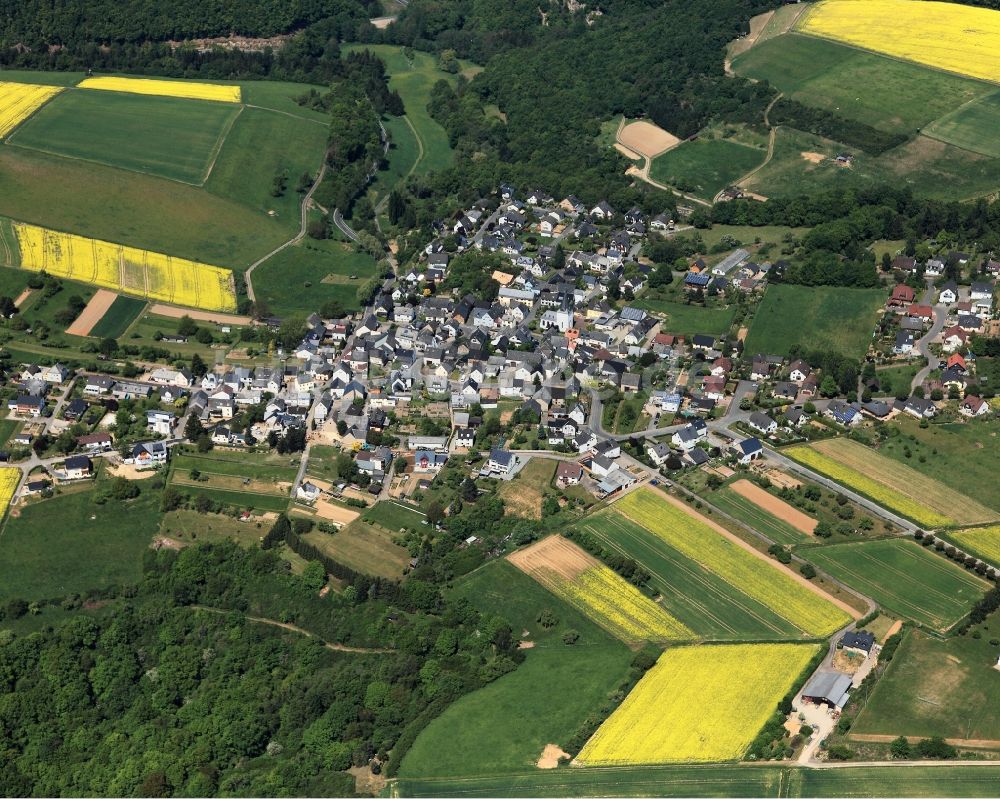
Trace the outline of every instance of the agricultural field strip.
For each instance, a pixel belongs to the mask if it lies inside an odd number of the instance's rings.
[[[798,20],[795,27],[797,31],[944,71],[995,83],[1000,72],[1000,59],[997,46],[1000,41],[1000,14],[991,9],[940,2],[927,3],[910,0],[824,0],[811,6]]]
[[[205,457],[197,455],[182,454],[175,457],[174,461],[175,469],[190,468],[204,469],[215,473],[259,479],[270,478],[292,482],[297,474],[295,468],[282,466],[277,464],[258,464],[248,460],[235,460],[224,458]]]
[[[232,274],[230,270],[150,251],[62,232],[15,221],[14,227],[21,256],[21,267],[33,271],[44,271],[50,274],[123,292],[182,305],[217,310],[235,310],[236,300]]]
[[[778,517],[772,515],[748,498],[734,491],[725,488],[711,495],[709,501],[722,510],[747,524],[757,532],[780,544],[794,544],[809,540],[810,536],[797,530]]]
[[[753,607],[741,600],[756,602],[719,575],[715,575],[719,580],[734,589],[735,595],[726,593],[708,580],[696,569],[710,570],[676,550],[643,526],[610,509],[605,509],[594,516],[590,522],[584,525],[584,529],[600,538],[607,545],[625,557],[633,557],[659,581],[665,586],[672,586],[671,576],[654,568],[652,560],[663,556],[663,548],[669,549],[671,554],[671,566],[701,588],[705,594],[713,595],[721,601],[732,605],[778,635],[786,635],[790,631],[761,616]],[[697,598],[686,593],[673,594],[672,598],[691,608],[698,614],[706,617],[735,636],[741,634],[738,629],[710,609]],[[625,548],[615,539],[619,536],[629,540],[633,547]],[[606,532],[606,527],[612,528],[617,536],[613,537]]]
[[[104,76],[87,78],[76,85],[78,89],[111,91],[141,94],[235,103],[241,102],[241,87],[188,81],[155,80],[151,79]]]
[[[201,471],[202,478],[222,478],[222,480],[214,485],[210,481],[207,483],[201,480],[195,480],[189,477],[181,475],[175,475],[170,482],[174,484],[202,488],[209,490],[238,491],[243,490],[238,486],[229,486],[227,481],[235,481],[250,480],[252,485],[247,487],[248,493],[263,494],[275,496],[289,496],[290,485],[283,488],[275,484],[269,484],[267,480],[252,479],[230,474]]]
[[[955,543],[977,556],[996,565],[1000,565],[1000,525],[994,525],[989,527],[965,529],[949,534],[949,538],[953,539]]]
[[[950,513],[958,522],[970,524],[993,521],[999,514],[933,478],[927,476],[915,469],[848,439],[831,439],[811,445],[814,450],[864,475],[873,474],[872,479],[909,497],[917,502],[925,501],[928,507],[940,514]]]
[[[6,82],[0,82],[0,138],[4,138],[32,115],[48,101],[64,89],[58,87]]]
[[[869,476],[868,472],[862,473],[855,468],[808,445],[797,445],[782,450],[782,454],[868,497],[874,501],[923,525],[930,527],[946,526],[956,521],[936,511],[929,505],[908,496],[902,496],[903,492],[896,486]]]
[[[873,565],[879,576],[865,576],[850,568],[848,564],[831,556],[828,547],[820,547],[810,550],[808,556],[823,568],[833,572],[840,571],[845,582],[856,584],[865,589],[869,596],[876,599],[881,595],[888,597],[891,603],[900,605],[900,610],[909,612],[914,619],[926,618],[942,628],[955,620],[956,612],[946,618],[947,607],[928,608],[928,602],[923,602],[910,598],[891,587],[881,576],[886,573],[897,576],[900,587],[917,582],[912,574],[890,565],[864,551],[865,543],[857,544],[834,545],[834,547],[848,547],[863,560]],[[948,568],[948,564],[936,562],[936,556],[929,556],[935,560],[925,560],[918,555],[905,550],[900,550],[904,556],[921,565],[926,565],[952,578],[968,576]],[[961,614],[961,609],[956,607],[952,595],[923,583],[919,583],[922,597],[934,597]],[[965,581],[972,585],[983,588],[978,581],[970,578]]]
[[[507,557],[512,564],[621,640],[636,643],[646,640],[670,641],[677,640],[691,640],[696,636],[690,629],[608,567],[566,539],[559,536],[551,536]]]
[[[666,496],[660,497],[650,489],[642,489],[628,495],[616,505],[618,510],[717,574],[725,574],[728,580],[803,631],[818,636],[826,636],[847,623],[852,616],[831,598],[808,583],[803,584],[776,564],[729,539],[702,517],[696,517],[683,506],[675,506]]]
[[[12,467],[0,467],[0,518],[5,513],[9,505],[20,482],[22,474],[20,469]]]
[[[668,649],[587,742],[577,757],[578,763],[608,766],[681,762],[702,762],[735,760],[742,756],[781,698],[791,688],[820,647],[808,644],[770,643],[680,647]]]

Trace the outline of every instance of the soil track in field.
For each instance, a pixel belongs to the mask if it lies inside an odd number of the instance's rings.
[[[771,494],[748,480],[742,479],[736,481],[729,486],[732,490],[774,516],[780,519],[801,532],[812,535],[818,522],[814,519],[783,500]]]

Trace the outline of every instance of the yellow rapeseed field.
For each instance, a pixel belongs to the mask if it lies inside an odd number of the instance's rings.
[[[960,546],[972,554],[992,564],[1000,566],[1000,525],[958,531],[952,536]]]
[[[30,116],[46,101],[63,90],[61,87],[28,84],[9,82],[0,82],[0,138],[4,138],[10,133],[22,122]]]
[[[796,580],[790,575],[726,538],[710,526],[671,503],[654,490],[642,489],[633,492],[616,504],[617,510],[652,532],[678,551],[721,577],[740,591],[768,608],[811,636],[826,636],[848,623],[850,617],[846,612]]]
[[[1000,79],[1000,12],[985,8],[923,0],[822,0],[804,14],[797,26],[800,31],[955,73],[996,82]]]
[[[0,516],[4,512],[9,505],[13,497],[21,476],[21,472],[18,468],[5,467],[0,469]]]
[[[78,88],[197,99],[236,103],[241,102],[241,90],[238,86],[182,81],[159,80],[136,78],[114,77],[96,77],[85,79],[78,84]]]
[[[713,762],[739,759],[820,647],[814,644],[785,644],[690,646],[668,649],[584,746],[576,760],[585,766],[615,766],[681,762]]]
[[[233,311],[237,308],[232,276],[229,270],[163,254],[61,232],[23,223],[14,223],[23,268],[62,277],[177,305],[208,310]]]
[[[693,632],[608,567],[602,565],[589,568],[572,580],[556,579],[549,584],[550,588],[614,635],[628,642],[690,640],[695,638]]]
[[[809,445],[799,445],[783,450],[783,454],[907,517],[926,527],[938,527],[953,524],[955,519],[936,510],[931,504],[941,505],[935,498],[938,493],[960,504],[951,506],[964,515],[977,504],[920,473],[853,442],[838,439],[820,443],[824,451]],[[965,520],[971,522],[994,518],[995,514],[986,511],[982,519],[976,513]]]

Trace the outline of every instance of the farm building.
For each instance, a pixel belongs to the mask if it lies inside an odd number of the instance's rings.
[[[711,269],[712,274],[720,276],[725,276],[726,274],[739,266],[749,259],[750,253],[744,249],[738,249],[728,256]]]
[[[820,671],[815,674],[803,689],[802,696],[804,701],[816,704],[825,704],[832,708],[842,709],[848,698],[848,692],[852,684],[852,675],[831,671]]]
[[[873,633],[863,630],[861,631],[849,631],[844,634],[840,640],[839,644],[844,650],[867,656],[871,654],[875,644],[875,637]]]

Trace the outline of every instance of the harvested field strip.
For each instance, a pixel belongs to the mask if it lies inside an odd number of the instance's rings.
[[[63,90],[61,87],[5,82],[0,82],[0,138],[4,138],[48,100]]]
[[[719,575],[739,590],[765,605],[811,636],[826,636],[846,624],[855,613],[842,603],[838,602],[790,571],[782,568],[669,495],[644,488],[633,492],[616,504],[617,510],[664,539],[667,543]]]
[[[214,310],[236,310],[236,298],[232,274],[229,270],[149,251],[61,232],[19,222],[14,227],[21,253],[21,267],[33,271],[44,271],[52,275],[181,305]]]
[[[869,496],[876,501],[927,526],[945,525],[950,523],[977,524],[995,520],[999,514],[913,468],[882,455],[858,443],[837,437],[808,446],[797,446],[783,451],[789,456]]]
[[[692,631],[607,567],[571,542],[558,536],[551,536],[508,557],[513,564],[549,590],[575,607],[594,622],[626,642],[691,640],[694,636]]]
[[[736,493],[749,499],[769,513],[784,521],[791,526],[804,533],[811,534],[817,525],[817,520],[748,480],[738,480],[731,484],[730,488]]]
[[[959,531],[950,536],[960,546],[972,554],[1000,568],[1000,525]]]
[[[78,336],[88,336],[91,331],[104,317],[119,296],[113,292],[102,289],[97,291],[77,318],[66,330],[66,334]]]
[[[946,630],[961,618],[988,587],[985,582],[939,556],[926,551],[913,541],[898,539],[822,546],[807,551],[806,558],[845,583],[852,585],[890,610],[939,631]]]
[[[81,89],[99,90],[174,97],[236,103],[241,102],[241,90],[239,86],[234,86],[186,81],[159,80],[136,78],[112,77],[89,77],[76,85]]]
[[[634,559],[653,575],[653,584],[661,593],[664,607],[692,629],[708,639],[780,638],[785,639],[801,634],[798,628],[765,606],[741,592],[722,578],[681,553],[650,531],[612,510],[604,510],[587,519],[581,527],[620,555]]]
[[[625,124],[618,130],[617,139],[627,149],[646,157],[652,158],[679,144],[681,140],[653,123],[642,120]]]
[[[820,647],[804,644],[746,644],[671,648],[666,651],[580,751],[576,761],[583,765],[612,766],[684,762],[707,762],[739,759],[775,709],[780,698],[791,689]]]

